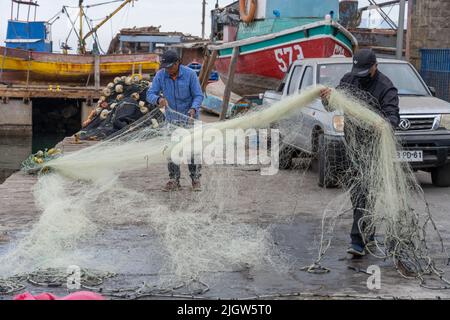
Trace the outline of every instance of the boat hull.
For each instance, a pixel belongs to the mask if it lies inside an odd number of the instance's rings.
[[[219,56],[216,62],[216,68],[224,82],[228,82],[228,72],[234,47],[239,47],[240,53],[237,62],[235,74],[232,86],[232,91],[240,96],[258,94],[268,90],[274,90],[280,85],[291,64],[295,61],[307,58],[314,58],[329,57],[336,55],[352,57],[353,41],[347,34],[338,36],[339,30],[334,25],[323,26],[319,24],[321,32],[317,32],[312,36],[308,36],[319,25],[315,24],[313,27],[295,28],[291,31],[287,30],[277,35],[262,36],[239,41],[216,47],[219,51]]]
[[[68,55],[49,53],[34,52],[0,47],[0,82],[8,84],[46,84],[83,85],[81,86],[93,85],[95,81],[95,57],[90,55]],[[134,55],[99,55],[100,84],[104,85],[117,76],[128,75],[132,73],[154,74],[159,68],[159,57],[155,54],[138,54]]]

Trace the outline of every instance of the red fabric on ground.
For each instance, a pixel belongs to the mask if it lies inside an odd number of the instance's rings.
[[[96,293],[85,291],[80,291],[68,295],[64,297],[58,297],[50,293],[44,293],[34,296],[28,292],[23,293],[15,296],[13,300],[105,300],[104,297]]]

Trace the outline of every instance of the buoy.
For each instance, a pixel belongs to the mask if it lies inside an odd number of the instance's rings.
[[[152,124],[152,128],[155,129],[159,127],[159,124],[157,120],[153,118],[151,120]]]
[[[111,94],[111,89],[107,88],[104,88],[103,91],[104,96],[109,97]]]
[[[257,6],[257,1],[255,0],[249,0],[251,1],[250,5],[250,9],[247,15],[247,0],[240,0],[240,12],[241,20],[246,23],[250,23],[254,20],[256,12]]]
[[[123,93],[123,85],[119,84],[115,86],[115,92],[118,93]]]
[[[140,98],[140,97],[139,93],[135,92],[134,93],[133,92],[131,96],[134,100],[138,101]]]
[[[60,149],[52,148],[47,152],[49,156],[50,155],[55,155],[61,153],[61,150]]]
[[[132,77],[132,81],[135,83],[139,83],[142,79],[142,75],[140,74],[134,74],[130,77]]]
[[[145,114],[149,112],[149,109],[146,107],[141,107],[140,110],[142,114]]]
[[[105,120],[109,114],[111,112],[107,110],[103,110],[100,115],[100,118],[103,120]]]

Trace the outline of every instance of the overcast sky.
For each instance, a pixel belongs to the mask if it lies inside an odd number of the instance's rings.
[[[199,36],[201,35],[201,26],[202,0],[137,0],[133,6],[129,5],[121,10],[112,20],[104,25],[98,33],[103,50],[107,50],[111,39],[121,28],[130,27],[153,26],[162,26],[161,31],[179,31]],[[40,5],[37,11],[37,20],[48,20],[61,11],[63,5],[75,7],[78,5],[78,0],[37,0]],[[52,27],[52,38],[54,42],[54,50],[59,51],[60,43],[64,42],[71,28],[71,24],[65,15],[61,15],[60,19],[55,22]],[[2,45],[6,35],[6,27],[7,21],[10,17],[10,0],[0,0],[0,37]],[[121,4],[119,3],[113,3],[111,4],[87,9],[87,14],[89,18],[95,20],[103,18]],[[207,0],[207,17],[206,34],[208,37],[210,30],[210,12],[214,7],[217,0]],[[69,45],[76,49],[77,44],[76,38],[73,34],[69,40]],[[86,5],[106,2],[111,0],[85,0]],[[74,21],[78,12],[76,8],[70,9],[69,10]],[[27,13],[23,6],[20,15],[22,19],[26,19]],[[232,2],[232,0],[219,0],[219,5],[226,5]],[[360,6],[364,6],[368,4],[368,0],[360,0]],[[87,48],[91,48],[91,43],[89,40]],[[383,2],[387,0],[380,0],[377,2]]]

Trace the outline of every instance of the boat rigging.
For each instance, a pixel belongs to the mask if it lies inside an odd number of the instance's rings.
[[[96,37],[96,32],[107,22],[113,17],[122,9],[127,5],[131,3],[133,5],[136,0],[119,0],[123,3],[111,13],[108,15],[99,23],[94,27],[90,28],[90,30],[87,34],[83,35],[83,20],[84,18],[90,27],[90,24],[88,20],[86,15],[85,10],[89,8],[113,3],[118,2],[117,0],[83,6],[84,0],[79,0],[79,13],[78,18],[79,16],[78,48],[78,52],[81,54],[86,54],[86,40],[92,36]]]

